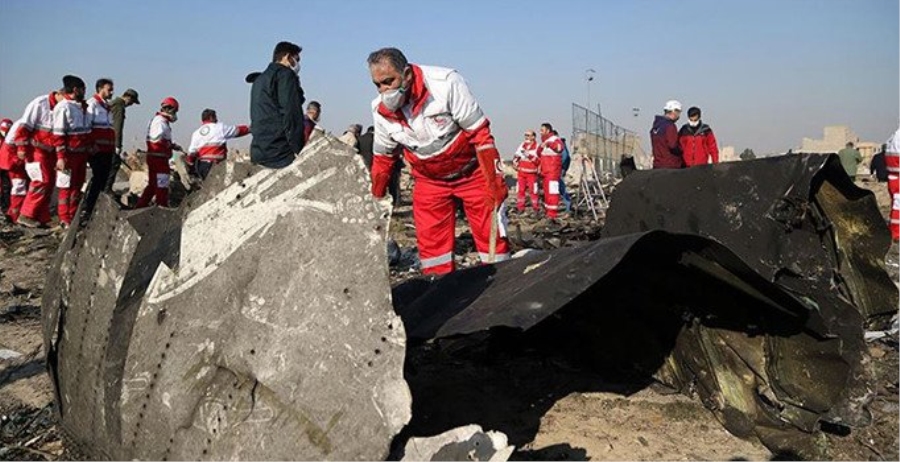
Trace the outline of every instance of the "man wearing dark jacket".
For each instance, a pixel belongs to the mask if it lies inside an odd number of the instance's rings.
[[[299,80],[301,46],[288,42],[279,42],[273,51],[273,60],[266,69],[253,82],[251,92],[250,112],[253,137],[251,144],[251,163],[270,168],[283,168],[290,165],[305,144],[302,106],[305,100]]]
[[[116,155],[112,157],[111,164],[105,189],[107,192],[111,192],[116,180],[123,158],[126,154],[123,150],[123,137],[124,123],[126,116],[126,108],[134,104],[140,104],[138,97],[138,93],[133,89],[129,88],[119,97],[114,98],[109,104],[110,108],[109,110],[112,120],[116,138],[115,144],[115,151]]]
[[[888,173],[885,156],[885,153],[887,149],[887,144],[883,144],[879,153],[874,155],[870,164],[870,174],[874,176],[878,182],[888,182]]]
[[[678,131],[675,123],[680,117],[682,108],[681,103],[675,100],[669,100],[664,107],[664,115],[660,116],[656,116],[651,132],[651,139],[653,158],[653,169],[665,168],[674,169],[682,168],[684,164],[679,144]]]
[[[366,132],[358,137],[358,153],[363,159],[365,165],[368,171],[371,171],[373,159],[373,152],[374,130],[374,126],[369,126]]]

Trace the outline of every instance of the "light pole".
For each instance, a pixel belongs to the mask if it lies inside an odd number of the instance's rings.
[[[585,77],[587,89],[587,103],[586,107],[590,112],[591,108],[591,83],[594,79],[596,72],[594,69],[590,68],[585,71]]]

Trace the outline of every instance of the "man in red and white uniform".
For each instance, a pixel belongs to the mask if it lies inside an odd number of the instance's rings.
[[[19,126],[14,132],[14,141],[18,158],[26,163],[26,168],[30,182],[18,219],[18,223],[27,227],[47,226],[51,219],[49,208],[51,196],[56,182],[56,172],[55,165],[57,158],[52,131],[52,116],[55,106],[64,98],[61,92],[53,91],[46,95],[40,96],[31,101],[26,107]]]
[[[554,219],[558,216],[558,211],[560,207],[560,182],[562,170],[562,159],[561,155],[564,148],[563,142],[558,136],[554,134],[551,123],[543,123],[540,128],[541,138],[541,143],[538,148],[537,153],[540,159],[540,175],[542,179],[544,197],[544,201],[547,217]]]
[[[896,241],[900,240],[900,129],[898,129],[888,141],[885,153],[885,161],[888,173],[888,188],[892,201],[892,205],[890,217],[890,228],[893,240]]]
[[[87,111],[87,104],[84,100],[86,89],[84,81],[79,77],[68,75],[63,78],[64,88],[64,99],[53,108],[53,134],[57,160],[56,166],[57,174],[56,186],[59,190],[58,211],[59,220],[63,227],[69,226],[74,218],[81,198],[81,189],[85,181],[87,161],[94,149],[93,141],[91,137],[91,121]]]
[[[17,120],[12,125],[5,137],[3,145],[0,149],[0,168],[7,168],[11,184],[9,207],[2,212],[14,223],[18,223],[18,219],[28,190],[29,179],[25,169],[25,159],[18,156],[15,141],[15,135],[22,122]]]
[[[92,123],[91,128],[91,136],[93,147],[93,151],[88,160],[91,169],[92,177],[86,196],[82,214],[84,219],[90,216],[100,193],[105,189],[109,177],[113,159],[116,155],[116,134],[113,123],[113,119],[109,102],[114,93],[114,84],[112,80],[105,78],[97,79],[95,86],[96,92],[87,102],[87,111]]]
[[[250,127],[246,125],[227,125],[218,122],[216,111],[211,109],[205,109],[201,115],[203,125],[193,132],[188,152],[187,162],[192,165],[196,164],[196,172],[202,179],[206,179],[212,167],[226,159],[227,155],[227,140],[244,136],[250,133]]]
[[[540,159],[537,155],[538,146],[536,139],[535,132],[529,129],[525,133],[525,139],[515,153],[513,162],[517,170],[517,210],[524,213],[525,207],[526,192],[530,197],[531,205],[536,214],[540,212],[540,202],[538,196],[538,176],[540,165]]]
[[[179,109],[179,102],[172,97],[168,97],[161,101],[161,109],[155,114],[148,128],[147,142],[148,184],[136,204],[137,208],[149,206],[151,200],[155,197],[157,206],[168,207],[168,192],[170,177],[170,171],[169,160],[175,150],[180,151],[181,147],[173,142],[171,123],[177,120],[177,113]]]
[[[9,119],[1,119],[0,124],[0,187],[2,187],[0,202],[0,213],[9,218],[10,222],[15,223],[28,185],[23,178],[27,178],[24,173],[24,161],[20,161],[17,156],[15,146],[13,142],[15,130],[18,126]]]
[[[488,121],[461,75],[452,69],[409,64],[402,52],[394,48],[386,48],[371,53],[368,59],[371,76],[380,94],[372,103],[375,132],[373,144],[372,193],[378,199],[385,195],[393,166],[402,151],[411,168],[415,183],[413,194],[413,214],[422,269],[425,274],[443,274],[454,270],[455,213],[454,197],[462,201],[477,249],[483,262],[489,261],[492,220],[498,220],[495,253],[495,261],[509,259],[509,247],[505,238],[504,203],[508,192],[499,167],[499,156]]]

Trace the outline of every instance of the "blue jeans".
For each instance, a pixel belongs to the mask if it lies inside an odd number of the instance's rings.
[[[566,212],[569,212],[571,208],[571,198],[566,189],[566,186],[564,180],[567,171],[562,171],[559,183],[559,188],[561,201],[565,204],[565,208]]]

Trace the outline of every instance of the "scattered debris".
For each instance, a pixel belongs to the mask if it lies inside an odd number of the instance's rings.
[[[507,444],[507,437],[503,433],[491,431],[485,433],[480,425],[468,425],[468,426],[456,428],[432,437],[415,437],[410,439],[405,447],[402,461],[484,461],[499,462],[508,460],[515,448]]]
[[[897,334],[864,344],[863,329],[888,330],[896,310],[896,288],[891,312],[878,304],[890,295],[873,265],[857,264],[880,246],[847,238],[860,228],[880,240],[878,224],[868,218],[864,195],[833,181],[826,161],[809,183],[811,201],[788,201],[798,213],[752,214],[753,201],[721,212],[743,224],[785,219],[764,232],[737,236],[711,226],[695,210],[697,231],[651,217],[647,228],[599,238],[601,222],[561,226],[527,216],[511,218],[525,237],[514,241],[514,249],[535,248],[506,264],[482,267],[472,258],[471,237],[461,232],[456,259],[471,268],[443,278],[416,278],[416,268],[390,269],[395,307],[408,326],[391,314],[384,233],[388,228],[378,209],[344,225],[360,239],[372,224],[383,224],[379,238],[337,248],[367,250],[347,261],[333,246],[322,250],[335,261],[295,266],[278,254],[309,255],[324,244],[321,218],[292,221],[291,211],[248,233],[250,251],[223,258],[221,243],[206,242],[205,260],[194,247],[202,235],[212,242],[219,218],[239,230],[256,222],[210,205],[228,194],[226,184],[250,190],[251,166],[229,162],[218,165],[200,191],[187,196],[181,209],[123,212],[107,198],[96,208],[99,215],[82,233],[66,235],[46,287],[10,272],[4,258],[31,258],[40,274],[58,235],[0,231],[0,328],[13,327],[37,313],[25,300],[43,300],[49,367],[56,382],[62,427],[57,431],[54,407],[8,407],[6,399],[22,381],[0,384],[0,458],[383,458],[389,444],[397,452],[411,441],[472,423],[506,434],[517,459],[675,458],[673,434],[672,422],[697,422],[701,402],[736,435],[760,438],[777,457],[897,458]],[[300,166],[290,178],[273,181],[278,193],[337,164],[342,178],[364,178],[356,184],[311,188],[301,199],[327,202],[342,194],[365,196],[365,179],[358,163],[334,151]],[[286,274],[319,291],[319,299],[294,301],[303,323],[279,334],[272,325],[286,324],[271,298],[255,288],[274,285]],[[402,257],[416,251],[408,207],[399,207],[389,228]],[[758,443],[707,453],[692,442],[688,458],[766,457]],[[618,219],[631,220],[624,203],[630,183],[654,172],[639,172],[617,187],[608,218],[610,234]],[[718,432],[708,443],[720,447],[737,440],[707,421],[684,438],[690,442]],[[812,235],[829,251],[803,262],[792,258]],[[708,167],[705,176],[733,182],[743,164]],[[637,420],[639,427],[619,440],[602,426]],[[786,161],[753,173],[775,179],[793,164]],[[657,178],[643,190],[648,204],[669,180]],[[797,169],[800,197],[816,158]],[[340,213],[363,211],[369,202],[346,200]],[[649,419],[648,401],[674,398]],[[662,396],[650,385],[662,383],[685,394]],[[772,198],[753,188],[742,190],[761,203]],[[193,288],[173,295],[193,275],[201,274]],[[331,287],[332,267],[349,283]],[[11,282],[32,292],[10,295]],[[319,138],[310,146],[325,149],[331,138]],[[545,439],[555,428],[565,444]],[[7,344],[0,335],[0,348],[30,352]],[[775,245],[754,247],[763,235]],[[621,414],[620,421],[609,420],[610,408]],[[275,196],[261,193],[252,198],[265,202]],[[347,327],[358,328],[340,345]],[[839,386],[832,377],[852,376]],[[834,228],[808,228],[831,221]],[[65,454],[59,436],[67,434]],[[617,399],[597,398],[611,391]],[[753,258],[761,247],[766,258]]]

